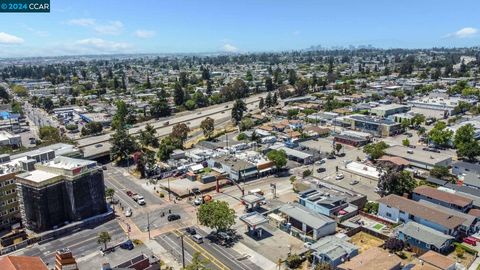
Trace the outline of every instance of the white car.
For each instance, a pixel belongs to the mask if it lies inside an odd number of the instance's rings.
[[[140,205],[145,205],[146,203],[143,197],[144,196],[138,196],[137,199],[137,203]]]
[[[200,198],[196,198],[194,201],[194,204],[197,206],[201,205],[203,202],[204,201]]]
[[[337,174],[335,178],[337,180],[342,180],[344,177],[344,175],[342,174]]]
[[[124,213],[126,217],[131,217],[132,215],[132,211],[129,207],[128,209],[126,209],[125,213]]]

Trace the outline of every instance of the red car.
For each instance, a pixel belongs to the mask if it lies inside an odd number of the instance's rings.
[[[476,246],[476,239],[471,237],[468,237],[464,238],[463,242],[469,244],[473,246]]]
[[[133,195],[133,192],[129,191],[126,191],[126,194],[130,197],[134,196]]]

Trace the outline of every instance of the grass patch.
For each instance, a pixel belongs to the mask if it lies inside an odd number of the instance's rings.
[[[373,228],[374,229],[378,231],[382,229],[384,226],[383,224],[378,223],[374,225]]]

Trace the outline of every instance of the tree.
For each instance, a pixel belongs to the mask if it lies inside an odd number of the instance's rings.
[[[28,91],[24,86],[20,85],[13,85],[12,90],[15,94],[19,96],[24,97],[28,96]]]
[[[404,138],[406,139],[402,140],[402,145],[404,146],[408,146],[406,147],[410,146],[410,140],[409,142],[408,138]]]
[[[169,159],[171,154],[175,149],[179,148],[180,142],[177,138],[172,138],[171,134],[170,136],[168,136],[163,139],[162,140],[159,145],[159,149],[157,153],[157,156],[160,160],[165,161]]]
[[[265,80],[265,84],[266,90],[270,92],[271,91],[273,91],[274,87],[273,82],[271,77],[267,77]]]
[[[133,124],[135,121],[135,117],[129,105],[128,105],[122,100],[118,100],[116,103],[116,107],[117,109],[115,114],[112,120],[112,128],[117,129],[125,127],[125,125],[129,124]]]
[[[152,125],[148,124],[147,123],[144,130],[141,130],[139,135],[138,138],[140,142],[140,144],[144,147],[158,147],[159,144],[158,139],[156,135],[156,130]]]
[[[265,101],[265,105],[266,107],[270,107],[273,106],[273,102],[271,93],[269,92],[266,97]]]
[[[336,143],[335,145],[335,149],[338,154],[343,147],[343,145],[339,143]]]
[[[308,90],[308,85],[306,81],[302,79],[298,80],[297,80],[295,84],[295,91],[296,95],[302,96],[306,94],[307,94]]]
[[[111,200],[109,201],[112,201],[115,191],[115,190],[111,188],[107,188],[105,191],[105,196]]]
[[[42,108],[48,112],[50,112],[54,107],[54,106],[53,102],[51,98],[45,98],[43,99],[42,100]]]
[[[428,134],[428,139],[436,145],[439,146],[444,146],[448,144],[451,139],[453,135],[453,131],[447,129],[447,125],[446,123],[442,121],[438,121]]]
[[[480,146],[475,137],[475,129],[472,124],[468,124],[460,127],[456,132],[453,141],[454,145],[457,149],[457,155],[460,157],[465,157],[472,161],[475,160],[478,155],[480,155]]]
[[[404,130],[408,128],[409,127],[411,123],[409,119],[403,119],[401,122],[401,126]]]
[[[109,233],[105,231],[101,232],[100,232],[97,239],[97,243],[102,244],[104,244],[104,250],[108,249],[107,248],[107,243],[111,241],[111,237]]]
[[[430,176],[440,179],[446,179],[450,177],[451,176],[450,172],[448,168],[444,166],[440,166],[436,165],[430,171]]]
[[[48,142],[57,142],[61,140],[61,137],[59,132],[57,128],[50,126],[44,126],[39,128],[39,136],[41,140]]]
[[[156,118],[165,117],[171,115],[171,110],[166,100],[158,100],[151,103],[151,105],[150,112],[152,116]]]
[[[391,237],[385,241],[385,248],[392,252],[397,252],[403,250],[404,246],[405,246],[403,241],[395,237]]]
[[[185,93],[182,88],[182,86],[178,83],[176,83],[174,87],[174,101],[175,105],[180,106],[184,104],[185,100]]]
[[[184,123],[179,123],[174,126],[173,126],[171,135],[172,137],[177,139],[180,141],[180,145],[184,145],[183,144],[188,137],[188,133],[190,130],[188,126]]]
[[[131,154],[137,150],[137,145],[135,141],[130,134],[127,133],[126,129],[122,128],[118,128],[112,137],[111,160],[117,160],[120,162],[127,160]]]
[[[154,152],[148,149],[143,149],[142,151],[138,153],[135,159],[136,159],[137,171],[139,171],[141,175],[141,179],[147,176],[147,170],[151,169],[154,167],[155,163],[155,156]]]
[[[265,103],[263,97],[261,97],[259,103],[259,109],[263,109],[265,105]]]
[[[251,129],[255,124],[253,120],[251,118],[245,117],[247,118],[242,119],[239,126],[240,130],[242,130],[242,131]]]
[[[416,114],[412,117],[411,121],[412,125],[418,126],[420,125],[426,121],[426,117],[422,114]]]
[[[272,102],[273,106],[277,105],[278,103],[278,99],[277,94],[275,91],[272,98]]]
[[[208,265],[210,261],[206,259],[202,259],[201,256],[202,255],[198,252],[195,252],[192,257],[191,262],[190,264],[186,265],[186,267],[182,269],[185,270],[211,270],[206,266]]]
[[[368,213],[373,214],[377,214],[378,212],[379,207],[379,203],[374,201],[370,201],[366,203],[363,210]]]
[[[95,134],[101,133],[103,129],[103,127],[101,123],[92,121],[92,122],[87,123],[82,129],[81,132],[83,136]]]
[[[279,170],[287,164],[287,159],[286,152],[283,150],[272,150],[267,153],[267,158],[274,163],[277,169]]]
[[[244,101],[240,99],[237,99],[234,103],[232,109],[231,115],[232,119],[236,125],[238,125],[243,117],[244,112],[247,110],[247,109],[246,105]]]
[[[311,175],[312,175],[312,171],[307,169],[308,170],[304,170],[302,173],[302,177],[305,178]]]
[[[412,176],[410,172],[403,170],[397,166],[391,166],[385,165],[379,168],[381,174],[378,183],[378,187],[382,195],[395,194],[402,196],[405,193],[410,193],[416,186],[416,182]]]
[[[368,155],[369,155],[372,160],[375,160],[379,158],[385,154],[384,150],[388,148],[390,146],[384,142],[383,141],[376,143],[372,143],[365,146],[364,147],[363,151]]]
[[[290,69],[288,72],[288,80],[289,84],[293,86],[294,85],[295,85],[297,78],[297,77],[296,73],[294,69]]]
[[[0,86],[0,98],[2,98],[2,100],[6,103],[10,102],[10,96],[6,90],[3,86]]]
[[[214,130],[214,121],[212,118],[208,117],[201,122],[200,126],[203,131],[204,136],[208,139],[210,139],[213,134]]]
[[[215,200],[210,202],[203,204],[198,208],[197,216],[200,224],[208,227],[217,231],[224,231],[228,229],[235,224],[235,210],[230,208],[227,202]]]
[[[329,264],[325,262],[320,262],[316,264],[314,270],[333,270],[334,268]]]
[[[285,261],[286,265],[291,269],[296,269],[300,267],[304,260],[303,261],[302,257],[297,254],[290,254]]]

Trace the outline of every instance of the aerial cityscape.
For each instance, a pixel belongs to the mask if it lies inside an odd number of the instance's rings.
[[[391,3],[376,1],[217,1],[88,1],[0,0],[0,270],[172,270],[272,270],[279,269],[326,270],[480,270],[480,54],[480,2],[406,1]],[[30,6],[29,2],[48,10],[23,12]]]

